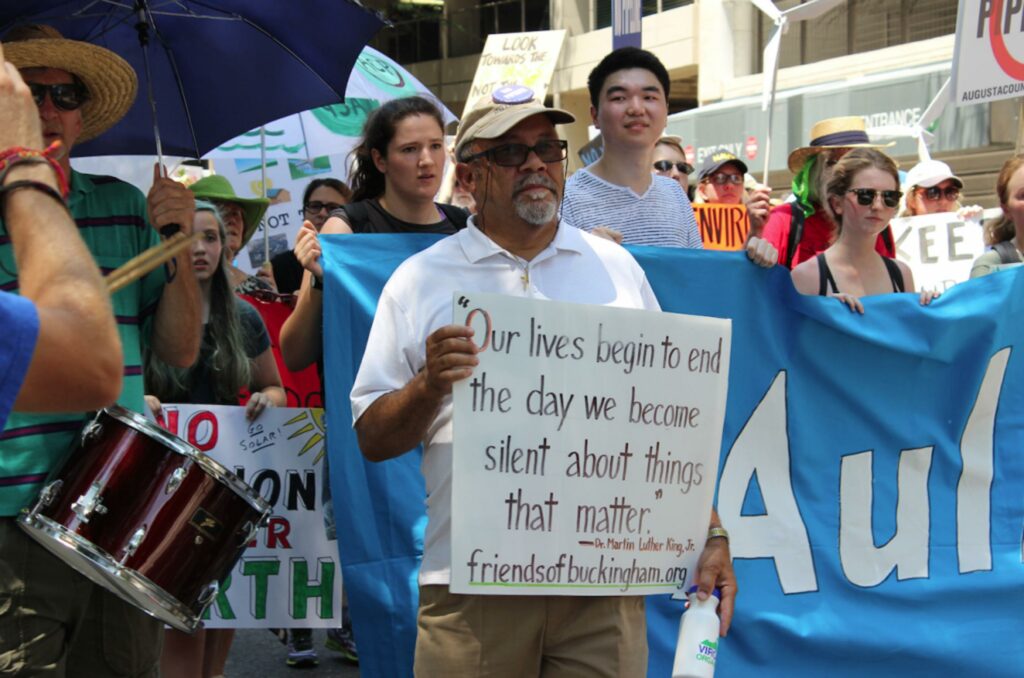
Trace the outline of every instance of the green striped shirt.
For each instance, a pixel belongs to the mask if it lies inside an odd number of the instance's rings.
[[[79,232],[103,273],[108,273],[148,248],[159,243],[159,234],[147,223],[145,198],[138,189],[116,178],[84,174],[72,171],[69,206],[78,226]],[[11,516],[33,502],[46,477],[61,461],[87,418],[87,413],[45,414],[41,415],[12,413],[0,435],[0,516]],[[161,267],[114,295],[112,301],[122,343],[125,363],[123,389],[118,401],[123,406],[138,412],[143,412],[142,345],[149,337],[153,317],[166,279],[165,269]],[[18,284],[12,246],[6,229],[0,219],[0,290],[18,293]]]

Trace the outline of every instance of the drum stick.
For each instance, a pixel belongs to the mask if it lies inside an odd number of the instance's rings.
[[[187,236],[179,232],[164,242],[145,251],[110,273],[106,278],[109,293],[113,294],[152,271],[192,245],[202,234],[198,233]]]

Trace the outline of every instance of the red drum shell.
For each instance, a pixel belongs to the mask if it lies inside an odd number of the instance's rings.
[[[210,585],[225,579],[271,508],[245,483],[193,447],[136,414],[116,406],[103,411],[86,427],[66,461],[46,482],[62,481],[46,505],[39,505],[21,521],[31,535],[60,556],[67,543],[49,544],[44,539],[56,540],[27,527],[34,517],[44,519],[75,541],[83,540],[101,552],[97,572],[82,572],[95,581],[113,582],[112,590],[149,613],[182,630],[190,631],[197,627],[199,616],[212,599]],[[142,577],[142,585],[156,587],[153,597],[169,596],[185,607],[167,619],[167,612],[118,590],[123,574],[136,581],[131,572]],[[75,502],[85,500],[96,486],[100,505],[83,517],[75,509]],[[144,537],[129,556],[130,544],[139,529],[145,529]],[[64,558],[73,567],[82,570],[82,558]]]

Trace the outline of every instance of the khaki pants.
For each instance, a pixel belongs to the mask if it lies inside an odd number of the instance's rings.
[[[446,586],[421,586],[414,673],[419,678],[446,677],[525,678],[529,676],[548,678],[633,678],[647,674],[646,622],[643,597],[490,596],[451,594]]]
[[[12,518],[0,518],[0,676],[27,676],[53,678],[80,676],[84,678],[157,678],[162,625],[76,572],[22,531]]]

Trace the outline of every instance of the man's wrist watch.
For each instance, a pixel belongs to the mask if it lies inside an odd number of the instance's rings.
[[[312,289],[323,290],[323,282],[322,278],[314,274],[310,274],[312,275],[312,281],[311,285]]]
[[[707,541],[716,538],[723,538],[728,544],[729,540],[729,535],[726,529],[720,526],[710,527],[707,534]]]

